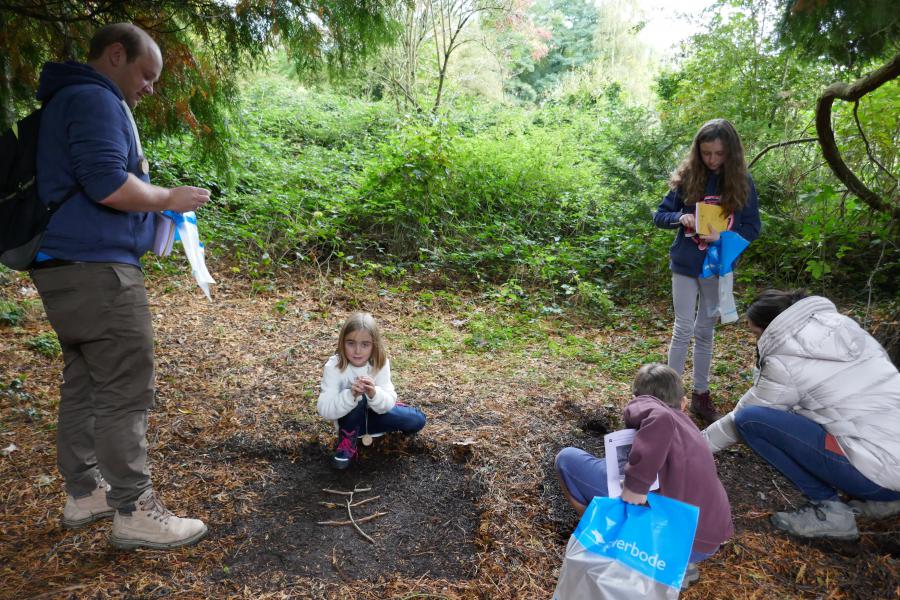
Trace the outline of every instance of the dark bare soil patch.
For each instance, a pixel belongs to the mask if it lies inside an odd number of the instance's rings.
[[[569,403],[561,403],[561,413],[578,427],[554,438],[541,461],[543,476],[541,484],[541,494],[542,502],[547,508],[546,513],[539,518],[548,521],[558,537],[560,543],[565,544],[578,522],[577,516],[562,494],[554,463],[556,455],[562,449],[569,446],[580,448],[597,456],[602,456],[604,452],[603,435],[621,428],[621,419],[620,410],[611,404],[595,409],[584,409],[578,405]]]
[[[279,588],[294,579],[311,577],[328,580],[375,580],[387,574],[455,580],[470,578],[475,562],[475,534],[479,521],[478,502],[483,490],[465,464],[458,464],[417,440],[397,435],[376,439],[372,447],[361,448],[361,459],[346,471],[334,471],[329,463],[332,448],[311,442],[289,451],[235,438],[226,445],[222,458],[258,457],[268,459],[273,474],[260,497],[257,510],[248,518],[236,520],[224,534],[244,539],[228,559],[222,576],[239,581],[251,578],[257,585],[270,581]],[[329,526],[316,524],[328,520],[347,520],[344,496],[328,493],[322,489],[349,491],[355,488],[372,488],[367,492],[356,492],[353,501],[377,498],[351,510],[356,520],[382,511],[388,514],[359,525],[377,544],[370,544],[351,525]],[[339,508],[325,507],[322,502],[337,503]]]
[[[770,523],[768,517],[774,512],[799,508],[806,502],[805,498],[790,482],[753,452],[744,446],[738,445],[716,455],[720,478],[728,492],[737,531],[769,531],[782,536]],[[900,536],[897,532],[900,524],[900,518],[873,520],[859,518],[857,523],[861,534],[861,540],[852,542],[831,541],[822,539],[805,540],[795,539],[797,543],[843,557],[859,557],[866,561],[866,555],[872,554],[900,559]]]
[[[795,487],[776,470],[745,446],[738,444],[716,454],[715,456],[719,477],[728,493],[737,532],[743,528],[760,529],[759,522],[763,523],[763,528],[769,527],[767,519],[760,519],[764,514],[801,506],[806,501]]]

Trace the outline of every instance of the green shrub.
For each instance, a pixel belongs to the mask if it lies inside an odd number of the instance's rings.
[[[22,306],[18,303],[11,301],[0,299],[0,324],[11,326],[18,326],[24,318],[25,312]]]
[[[29,347],[41,355],[51,358],[55,358],[61,354],[61,348],[57,337],[54,332],[46,332],[30,338],[26,343]]]
[[[214,189],[213,201],[200,214],[200,231],[210,257],[229,257],[235,269],[256,280],[295,264],[312,263],[321,269],[351,269],[356,276],[394,277],[423,270],[443,273],[456,280],[514,286],[540,293],[554,311],[564,303],[604,316],[612,303],[668,293],[668,248],[675,232],[654,228],[650,215],[667,191],[666,179],[689,145],[696,115],[679,112],[659,113],[625,104],[614,94],[569,97],[534,108],[473,102],[446,111],[441,118],[396,114],[390,105],[307,91],[278,76],[265,76],[246,84],[234,140],[240,161],[233,165],[231,181],[221,182],[193,158],[184,139],[172,138],[153,142],[154,178],[164,185],[194,183]],[[874,294],[888,292],[900,273],[900,254],[889,221],[831,187],[828,172],[809,168],[814,156],[798,157],[798,162],[763,160],[754,167],[764,223],[763,236],[748,248],[736,276],[743,286],[806,285],[826,293],[830,290],[867,292],[870,276]],[[765,123],[742,121],[745,142],[765,131]]]

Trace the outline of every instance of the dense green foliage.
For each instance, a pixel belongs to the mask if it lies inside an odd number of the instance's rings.
[[[649,216],[666,191],[666,176],[690,141],[691,131],[673,138],[648,109],[624,105],[613,87],[608,94],[531,108],[474,104],[437,119],[396,115],[390,105],[309,92],[278,76],[258,77],[246,88],[238,152],[243,158],[235,167],[236,186],[220,187],[210,175],[194,171],[182,141],[170,139],[153,147],[151,154],[159,158],[154,170],[163,183],[193,181],[216,188],[214,202],[202,215],[201,227],[214,255],[236,257],[235,266],[258,278],[298,263],[348,271],[357,276],[437,271],[450,278],[499,283],[512,296],[536,289],[602,313],[610,308],[609,298],[664,292],[668,287],[667,250],[673,232],[654,229]],[[873,281],[877,293],[887,293],[897,272],[897,252],[887,236],[885,219],[818,180],[805,179],[788,192],[781,189],[785,160],[761,160],[755,174],[762,194],[765,234],[751,249],[738,275],[743,281],[862,290],[881,256]]]
[[[191,134],[196,158],[220,167],[235,157],[229,154],[231,131],[228,125],[229,112],[238,93],[234,82],[242,69],[261,64],[274,46],[286,48],[295,69],[306,73],[322,70],[336,72],[364,58],[396,34],[396,27],[387,17],[385,3],[350,0],[315,0],[301,4],[292,0],[243,0],[237,3],[218,0],[140,0],[128,2],[66,1],[58,2],[0,2],[0,128],[4,129],[18,116],[34,108],[34,95],[41,67],[47,61],[86,60],[90,37],[104,23],[132,22],[149,32],[160,45],[165,65],[158,88],[165,92],[146,99],[137,115],[145,135],[184,132]]]
[[[809,60],[815,61],[824,56],[856,72],[873,58],[900,51],[900,12],[894,0],[815,0],[780,0],[784,11],[778,27],[783,41],[790,47],[798,51]]]
[[[452,120],[410,120],[395,116],[388,106],[293,90],[288,82],[274,78],[257,79],[246,98],[236,187],[220,190],[212,207],[204,213],[205,229],[221,250],[223,244],[249,268],[258,271],[312,259],[324,264],[393,273],[398,270],[447,269],[466,277],[541,286],[583,302],[604,304],[606,286],[640,287],[640,279],[663,272],[667,234],[647,238],[644,231],[666,174],[658,169],[668,158],[645,160],[642,168],[658,170],[646,176],[634,172],[633,147],[623,127],[647,125],[651,116],[647,110],[628,108],[606,97],[591,109],[559,104],[543,110],[477,106],[455,113]],[[152,155],[167,158],[154,166],[166,184],[190,179],[209,184],[208,177],[191,171],[190,158],[180,143],[171,140],[153,149]]]
[[[548,53],[536,60],[533,55],[528,54],[520,57],[512,67],[514,76],[507,85],[511,92],[526,99],[534,99],[541,96],[558,84],[564,75],[589,64],[597,57],[598,53],[594,38],[599,22],[598,6],[590,0],[539,0],[530,8],[535,25],[550,38]]]
[[[760,194],[764,232],[745,255],[737,275],[747,291],[763,285],[806,285],[821,293],[893,298],[900,269],[897,225],[849,195],[822,164],[816,144],[770,145],[811,136],[815,100],[823,86],[846,74],[846,66],[811,62],[770,35],[784,7],[767,0],[723,0],[707,16],[706,27],[684,45],[681,57],[657,78],[652,105],[635,104],[626,81],[612,81],[611,74],[628,66],[596,44],[598,32],[615,31],[615,49],[629,48],[628,17],[612,14],[618,5],[634,8],[635,2],[604,3],[599,12],[579,1],[552,1],[535,6],[535,22],[517,21],[509,29],[525,40],[541,25],[540,15],[556,19],[558,30],[531,85],[544,91],[567,70],[575,73],[536,104],[497,100],[459,92],[466,73],[446,82],[455,91],[437,114],[402,113],[395,97],[372,101],[334,90],[304,88],[285,73],[286,58],[251,72],[243,83],[218,87],[218,94],[228,93],[228,127],[209,133],[235,157],[224,177],[212,163],[197,161],[191,128],[167,127],[171,134],[146,140],[157,184],[191,183],[212,188],[215,200],[201,214],[201,229],[210,252],[261,283],[274,273],[302,264],[361,277],[417,273],[452,281],[489,282],[504,301],[518,302],[539,292],[551,307],[566,301],[603,315],[614,300],[630,300],[668,290],[667,248],[674,233],[653,228],[650,215],[667,190],[667,180],[701,123],[716,116],[731,119],[743,137],[748,161],[760,154],[752,169]],[[897,86],[894,82],[864,97],[857,106],[835,105],[834,125],[845,158],[867,185],[886,197],[896,197],[898,153]],[[425,22],[418,39],[412,73],[435,68],[434,44]],[[195,70],[173,66],[200,98],[210,92],[187,76]],[[523,54],[512,52],[501,70],[510,81]],[[857,55],[870,69],[884,59],[871,48]],[[210,62],[226,50],[201,36]],[[197,120],[200,129],[225,122],[224,113]],[[170,111],[154,112],[149,104],[139,112],[167,120]],[[235,15],[248,6],[263,7],[263,3],[237,3]],[[466,40],[475,40],[477,32],[466,30]],[[199,115],[191,99],[188,114]],[[433,77],[415,85],[433,85]],[[299,48],[287,41],[288,53]]]

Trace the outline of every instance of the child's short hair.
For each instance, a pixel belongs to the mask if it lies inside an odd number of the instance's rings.
[[[634,380],[632,389],[634,396],[646,395],[655,397],[673,408],[680,409],[682,400],[684,396],[684,389],[680,377],[676,371],[665,365],[657,363],[652,363],[641,366]]]
[[[344,348],[347,335],[356,331],[361,330],[368,332],[372,338],[372,351],[369,361],[375,373],[383,368],[387,360],[387,356],[382,337],[376,322],[370,313],[357,312],[351,315],[343,325],[340,331],[337,348],[338,362],[337,369],[342,370],[350,364]]]

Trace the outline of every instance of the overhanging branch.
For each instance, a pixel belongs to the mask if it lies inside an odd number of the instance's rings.
[[[767,146],[755,156],[748,166],[750,168],[764,155],[771,150],[777,148],[798,144],[818,141],[818,138],[812,137],[802,138],[774,143]]]
[[[816,128],[819,144],[822,150],[823,156],[836,177],[846,185],[849,190],[860,198],[874,210],[890,214],[895,219],[900,221],[900,205],[882,198],[866,186],[845,163],[836,144],[831,121],[832,107],[835,99],[851,102],[856,102],[862,97],[886,83],[900,76],[900,54],[896,54],[889,63],[850,84],[838,82],[827,87],[817,101],[816,112]]]

